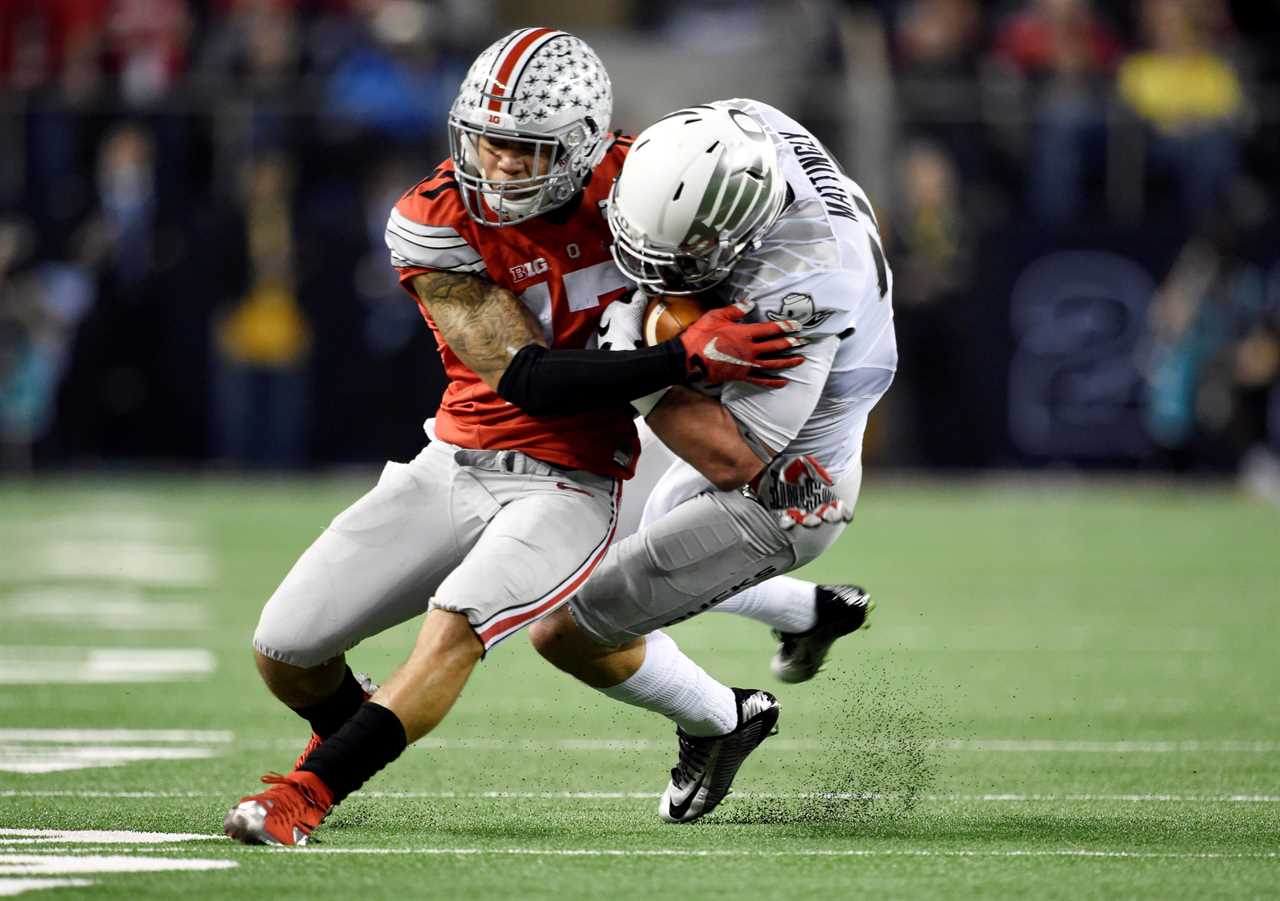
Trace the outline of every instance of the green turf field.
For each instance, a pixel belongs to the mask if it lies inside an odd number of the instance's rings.
[[[247,645],[261,603],[326,520],[362,491],[370,479],[245,483],[212,479],[0,484],[0,897],[29,890],[44,898],[469,898],[1134,897],[1262,897],[1280,893],[1280,511],[1221,490],[1129,484],[896,483],[870,476],[852,530],[808,576],[865,583],[879,602],[872,630],[837,644],[832,664],[809,685],[772,684],[766,628],[717,613],[672,629],[681,646],[727,683],[771,688],[782,700],[781,732],[751,756],[724,806],[694,827],[664,826],[654,813],[676,746],[667,722],[614,704],[549,669],[518,635],[492,653],[445,724],[335,812],[308,850],[244,849],[219,836],[223,812],[267,770],[287,768],[308,734],[304,724],[275,704],[256,679]],[[416,626],[408,624],[354,651],[354,667],[384,677],[411,645]]]

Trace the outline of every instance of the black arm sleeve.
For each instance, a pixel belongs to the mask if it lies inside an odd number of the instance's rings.
[[[497,394],[533,416],[567,415],[610,406],[618,406],[666,387],[687,382],[686,354],[678,337],[655,346],[625,351],[574,349],[552,350],[533,344],[527,345],[516,354],[500,379]]]

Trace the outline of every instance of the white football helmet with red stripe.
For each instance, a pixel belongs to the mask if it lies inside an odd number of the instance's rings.
[[[489,225],[508,225],[526,220],[560,206],[576,195],[606,150],[612,107],[611,82],[600,59],[584,41],[568,33],[548,28],[525,28],[512,32],[486,49],[471,66],[449,113],[450,150],[464,203],[473,220]],[[532,177],[514,180],[486,178],[480,163],[477,145],[482,136],[527,146],[533,156]]]

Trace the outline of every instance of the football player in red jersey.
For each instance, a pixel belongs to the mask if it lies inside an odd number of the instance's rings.
[[[773,388],[785,384],[776,371],[798,364],[792,321],[743,324],[744,307],[717,308],[665,345],[620,352],[586,348],[605,307],[630,287],[610,258],[611,235],[600,209],[630,142],[610,132],[611,90],[603,65],[584,42],[559,30],[531,28],[516,31],[486,49],[470,68],[449,116],[450,159],[402,197],[391,214],[386,235],[393,262],[437,338],[450,383],[429,433],[434,440],[409,464],[388,463],[375,488],[337,517],[294,566],[265,607],[253,640],[259,672],[273,693],[311,723],[316,737],[291,774],[263,778],[272,787],[237,804],[224,819],[224,832],[243,843],[302,844],[328,811],[443,719],[478,661],[496,643],[563,604],[601,561],[615,531],[622,480],[631,476],[639,446],[628,401],[674,384],[743,380]],[[427,612],[410,659],[371,698],[345,663],[344,652],[361,640]]]

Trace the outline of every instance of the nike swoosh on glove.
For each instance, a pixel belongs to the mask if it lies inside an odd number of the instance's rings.
[[[803,362],[803,357],[794,355],[780,356],[785,352],[804,345],[808,342],[789,334],[799,330],[799,324],[791,319],[758,323],[746,323],[741,321],[755,305],[746,301],[714,309],[704,314],[678,337],[684,348],[688,373],[691,378],[716,384],[731,381],[743,381],[761,386],[775,388],[785,386],[786,379],[768,374],[797,366]]]
[[[599,350],[628,350],[644,347],[643,330],[643,318],[647,298],[641,290],[636,289],[608,304],[602,314],[597,329]]]

